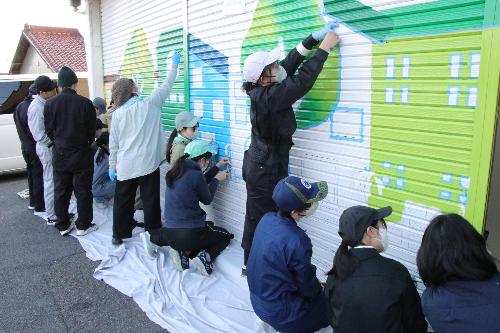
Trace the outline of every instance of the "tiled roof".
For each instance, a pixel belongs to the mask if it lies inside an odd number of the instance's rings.
[[[27,50],[26,46],[27,44],[23,39],[25,38],[38,52],[52,71],[57,72],[63,66],[67,66],[71,68],[76,72],[86,72],[87,68],[85,52],[84,39],[77,29],[69,28],[35,26],[26,24],[23,31],[14,60],[10,72],[14,73],[19,70]]]

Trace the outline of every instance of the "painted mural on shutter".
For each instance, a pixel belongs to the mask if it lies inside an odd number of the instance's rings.
[[[493,131],[487,119],[494,119],[494,108],[488,107],[496,96],[497,86],[492,87],[488,71],[498,72],[500,66],[491,49],[499,39],[500,31],[487,16],[496,9],[495,0],[344,0],[332,1],[304,0],[300,1],[268,0],[246,1],[238,8],[227,6],[227,1],[188,0],[186,32],[182,28],[183,3],[170,6],[154,0],[157,8],[149,14],[155,17],[169,17],[153,27],[148,15],[130,14],[122,20],[117,9],[119,1],[105,0],[102,7],[105,74],[129,75],[142,82],[143,94],[147,95],[165,75],[164,60],[171,50],[181,48],[183,38],[188,46],[187,84],[183,85],[184,77],[179,76],[174,93],[164,107],[164,123],[169,130],[176,113],[188,104],[190,111],[203,117],[200,126],[201,137],[217,145],[219,156],[229,156],[233,162],[230,180],[223,183],[215,201],[207,210],[211,219],[229,229],[240,239],[242,234],[246,197],[241,172],[243,153],[249,146],[250,131],[248,100],[241,90],[243,61],[251,52],[281,47],[283,56],[309,34],[329,20],[336,20],[343,43],[332,51],[319,78],[310,92],[294,105],[298,122],[290,159],[290,173],[310,179],[328,181],[330,192],[314,216],[301,224],[313,240],[314,252],[313,261],[319,268],[320,275],[329,269],[339,241],[337,233],[339,216],[346,207],[359,204],[378,207],[391,205],[395,212],[391,218],[389,255],[404,263],[416,277],[415,257],[423,231],[431,218],[441,212],[455,212],[466,216],[481,230],[485,196],[479,192],[479,184],[486,183]],[[122,34],[112,25],[129,26]],[[117,39],[126,46],[116,48]],[[113,42],[107,49],[106,41]]]

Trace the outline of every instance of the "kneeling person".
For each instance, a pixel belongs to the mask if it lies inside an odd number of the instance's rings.
[[[309,183],[303,179],[292,175],[279,181],[274,189],[272,197],[279,209],[277,213],[271,212],[264,215],[257,226],[249,256],[247,268],[247,276],[252,306],[257,316],[277,330],[284,333],[295,332],[314,332],[328,325],[328,320],[326,302],[323,296],[322,287],[316,276],[316,267],[311,263],[312,251],[311,241],[304,230],[299,227],[297,223],[301,218],[312,215],[316,209],[320,200],[324,199],[328,192],[327,182]]]
[[[108,176],[109,164],[109,132],[103,132],[96,141],[96,144],[98,148],[94,158],[94,169],[92,189],[93,197],[96,206],[100,208],[104,208],[109,204],[110,204],[115,192],[116,181],[112,181]]]
[[[185,154],[176,161],[166,176],[165,206],[164,213],[167,227],[140,234],[146,250],[150,257],[154,256],[153,243],[160,246],[171,246],[170,253],[177,269],[181,271],[189,267],[189,259],[193,259],[193,262],[202,275],[209,276],[213,270],[213,262],[217,257],[228,245],[234,236],[223,228],[214,226],[211,222],[206,221],[206,214],[200,206],[200,202],[206,205],[211,203],[215,195],[220,181],[226,180],[227,171],[220,171],[207,183],[203,172],[208,166],[212,154],[207,143],[200,140],[196,140],[189,143],[185,149]]]

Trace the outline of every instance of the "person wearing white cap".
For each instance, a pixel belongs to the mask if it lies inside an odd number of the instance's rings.
[[[178,159],[184,156],[186,146],[191,142],[198,137],[199,122],[202,118],[196,116],[190,112],[182,111],[175,116],[175,128],[171,133],[168,140],[167,147],[166,160],[172,167]],[[221,167],[230,163],[229,159],[226,157],[222,157],[215,165],[204,173],[208,183],[218,172]]]
[[[251,141],[249,148],[244,154],[242,174],[246,183],[247,197],[244,231],[242,242],[242,246],[244,250],[244,264],[242,268],[242,275],[246,275],[246,265],[256,226],[265,213],[278,210],[271,197],[274,188],[278,181],[288,175],[289,152],[293,144],[292,137],[297,127],[295,116],[292,105],[306,94],[312,87],[321,71],[331,49],[339,42],[339,38],[332,32],[336,24],[329,21],[322,30],[314,32],[289,53],[284,60],[279,61],[281,50],[277,48],[269,52],[256,52],[250,55],[245,61],[243,69],[244,82],[242,88],[250,98]],[[323,41],[312,57],[305,61],[307,53],[321,40]]]

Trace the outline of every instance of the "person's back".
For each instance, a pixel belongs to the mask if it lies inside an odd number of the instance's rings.
[[[495,333],[500,331],[500,275],[498,273],[489,279],[484,281],[451,281],[439,287],[432,287],[425,290],[422,296],[422,306],[427,317],[433,328],[436,332],[443,333],[468,332],[469,333]]]
[[[33,99],[30,95],[17,106],[13,114],[14,120],[20,141],[21,141],[21,146],[23,151],[34,150],[36,146],[36,142],[33,137],[28,124],[28,109]]]
[[[325,291],[329,300],[331,312],[331,323],[335,332],[344,333],[365,332],[376,333],[409,332],[403,321],[406,304],[404,303],[406,294],[413,291],[414,287],[407,269],[397,261],[382,256],[373,248],[356,248],[349,250],[358,262],[354,272],[344,280],[337,279],[334,275],[330,275],[327,280]]]
[[[427,331],[427,324],[421,309],[420,297],[408,271],[402,264],[394,260],[384,257],[379,253],[387,250],[389,245],[388,240],[387,225],[384,219],[391,215],[392,211],[391,207],[376,209],[360,205],[351,207],[345,210],[339,218],[339,231],[342,241],[336,252],[332,269],[327,273],[328,277],[325,289],[325,294],[329,304],[330,316],[330,323],[335,333],[423,333]]]
[[[270,320],[285,322],[298,318],[307,313],[309,301],[320,294],[321,290],[317,281],[308,281],[310,286],[300,285],[301,281],[297,281],[293,265],[302,263],[294,262],[296,254],[301,258],[306,256],[302,253],[312,249],[311,241],[304,231],[298,227],[296,221],[278,216],[277,213],[270,212],[264,216],[257,227],[252,246],[247,267],[247,277],[252,305],[257,315],[266,322]],[[314,278],[316,269],[313,265],[308,265],[309,275]]]
[[[212,201],[212,197],[209,198],[200,194],[206,193],[208,187],[213,194],[218,185],[218,181],[214,179],[210,184],[206,183],[204,175],[198,165],[190,159],[183,160],[185,170],[183,174],[180,178],[176,179],[172,186],[167,186],[165,193],[165,207],[164,211],[167,228],[197,228],[205,226],[206,214],[200,206],[200,202],[208,204]]]
[[[427,287],[422,296],[422,308],[432,328],[439,333],[453,333],[457,332],[478,333],[492,333],[500,332],[500,276],[497,266],[498,262],[487,249],[485,240],[468,221],[458,214],[446,214],[436,216],[428,225],[422,238],[422,242],[417,255],[417,266],[423,282]]]
[[[53,132],[54,143],[56,147],[72,149],[79,149],[87,147],[94,141],[96,128],[95,121],[95,113],[92,102],[88,98],[78,95],[75,90],[65,87],[61,93],[48,101],[45,107],[46,122],[50,121],[50,129],[46,129]]]

